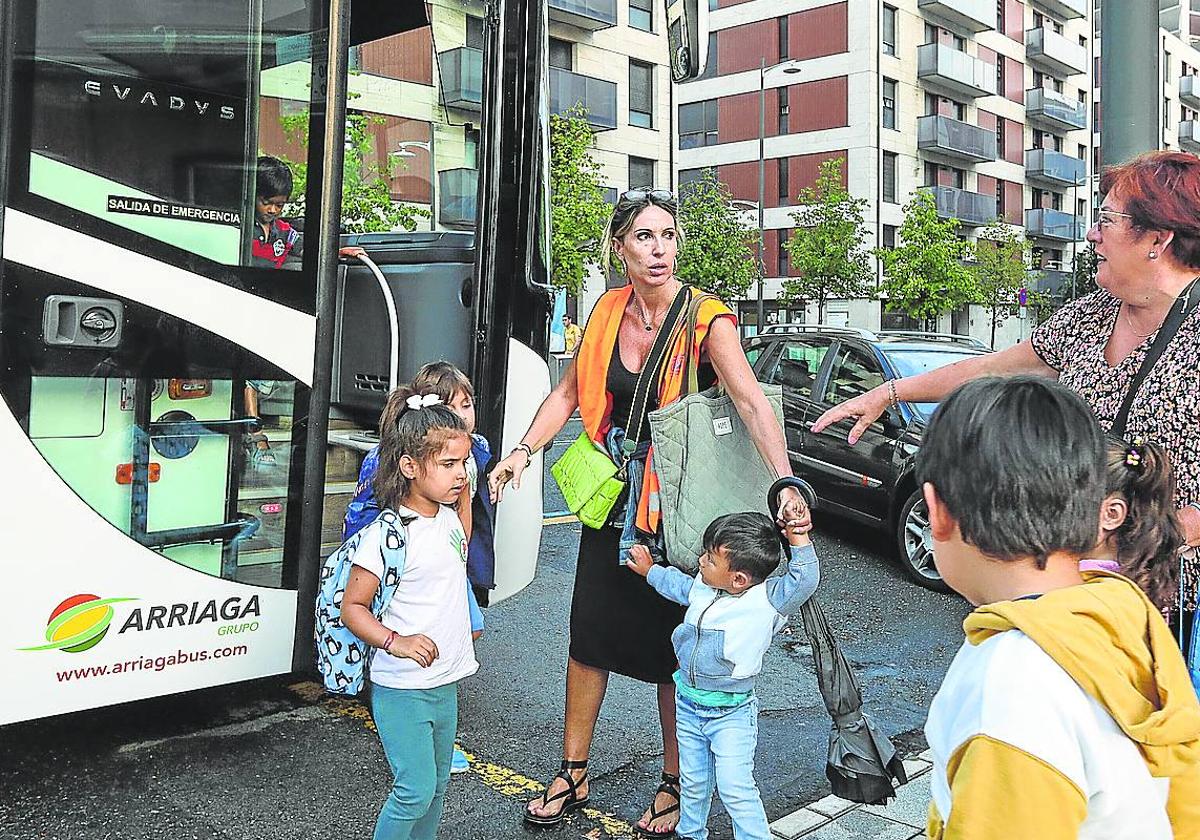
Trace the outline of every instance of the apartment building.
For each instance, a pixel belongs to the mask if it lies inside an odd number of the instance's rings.
[[[480,132],[485,5],[481,0],[429,4],[431,26],[353,49],[349,108],[370,117],[371,148],[365,160],[377,164],[389,156],[396,168],[390,182],[391,198],[430,210],[431,218],[420,225],[424,229],[473,229],[476,221],[477,155]],[[673,156],[671,90],[662,0],[548,0],[550,113],[560,113],[581,104],[597,139],[594,156],[611,199],[630,186],[659,185],[670,182]],[[306,108],[311,67],[307,60],[296,60],[270,69],[263,76],[260,128],[263,151],[304,161],[302,146],[285,131],[286,118]],[[582,319],[605,286],[599,272],[578,304]]]
[[[702,78],[677,87],[679,137],[678,178],[681,185],[711,167],[739,200],[758,201],[760,82],[764,95],[764,256],[768,321],[816,317],[815,313],[785,312],[774,302],[785,276],[792,274],[785,248],[798,191],[813,183],[821,162],[834,156],[846,160],[845,180],[852,194],[868,201],[869,246],[895,244],[903,206],[917,188],[931,189],[941,216],[958,218],[965,238],[995,219],[1027,231],[1047,290],[1061,289],[1088,218],[1093,40],[1088,0],[711,0],[709,62]],[[907,326],[903,318],[882,312],[878,301],[835,301],[825,319],[864,327]],[[990,325],[980,309],[947,314],[941,327],[990,339]],[[999,344],[1019,339],[1027,327],[1011,319]],[[755,300],[740,303],[742,322],[755,329]]]

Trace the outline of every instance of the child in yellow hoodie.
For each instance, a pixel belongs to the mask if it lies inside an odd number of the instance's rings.
[[[1058,840],[1064,838],[1135,840],[1200,839],[1200,707],[1179,651],[1162,616],[1136,585],[1113,572],[1080,571],[1079,563],[1096,544],[1106,468],[1104,435],[1086,404],[1066,388],[1039,377],[977,379],[956,391],[937,409],[923,442],[917,473],[928,505],[937,566],[945,581],[977,607],[964,622],[966,638],[932,704],[925,731],[934,759],[928,833],[931,840]]]

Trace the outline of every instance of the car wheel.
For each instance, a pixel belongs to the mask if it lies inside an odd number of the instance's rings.
[[[899,558],[902,568],[913,581],[926,588],[941,592],[949,591],[934,563],[933,543],[929,525],[928,507],[919,489],[912,493],[906,501],[898,518],[896,535]]]

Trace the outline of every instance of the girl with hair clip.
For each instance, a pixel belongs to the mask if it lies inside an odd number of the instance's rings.
[[[477,671],[469,617],[466,572],[467,538],[455,506],[468,482],[467,465],[472,443],[462,420],[435,394],[422,394],[401,387],[390,393],[379,445],[379,465],[374,480],[375,495],[384,509],[394,511],[405,524],[408,542],[396,592],[378,621],[370,608],[384,571],[379,528],[367,528],[357,550],[343,600],[342,615],[346,627],[375,650],[370,663],[370,706],[384,750],[395,779],[375,826],[374,840],[430,840],[436,836],[450,771],[457,721],[457,682]]]
[[[1183,542],[1182,531],[1177,523],[1173,498],[1176,482],[1169,457],[1161,447],[1136,437],[1132,444],[1111,437],[1108,441],[1106,495],[1100,510],[1100,540],[1089,559],[1081,562],[1081,570],[1097,569],[1118,572],[1136,582],[1169,621],[1178,608],[1179,565],[1177,553]]]

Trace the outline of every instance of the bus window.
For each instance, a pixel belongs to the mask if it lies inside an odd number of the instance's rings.
[[[150,0],[44,0],[29,16],[18,69],[28,94],[18,126],[29,133],[28,155],[16,188],[74,211],[220,264],[300,268],[299,225],[281,220],[264,233],[255,220],[260,91],[266,74],[283,63],[308,68],[316,39],[311,29],[313,10],[302,0],[208,0],[202,3],[163,3]]]

